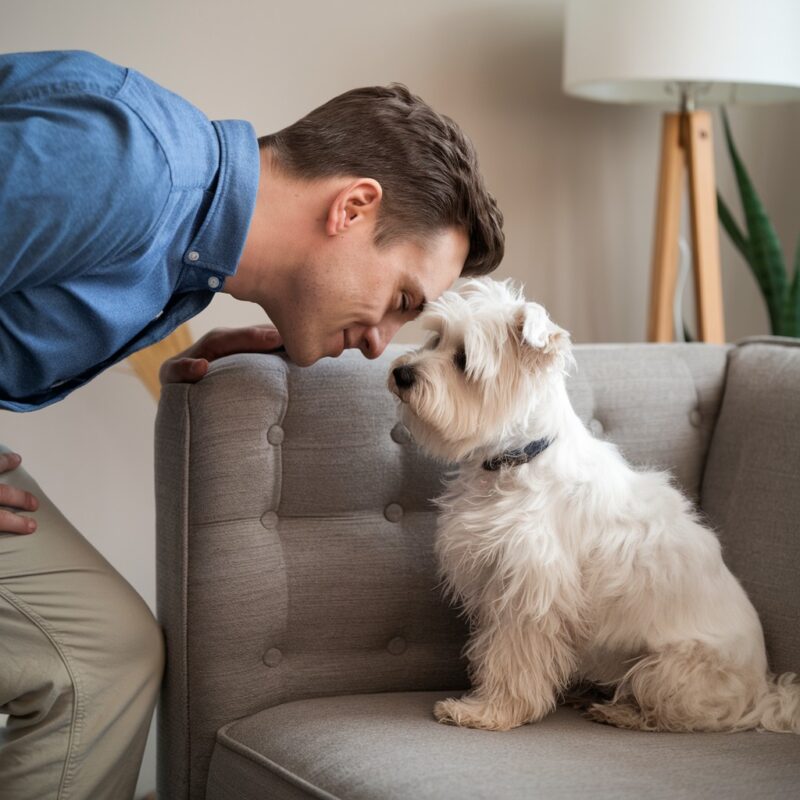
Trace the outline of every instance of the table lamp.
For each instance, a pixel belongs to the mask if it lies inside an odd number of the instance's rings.
[[[675,335],[672,308],[677,279],[678,245],[684,176],[688,173],[693,264],[698,340],[725,342],[711,115],[697,106],[779,102],[800,99],[800,0],[566,0],[563,88],[568,94],[604,102],[647,103],[679,109],[663,116],[660,164],[647,336],[650,341],[672,341]]]

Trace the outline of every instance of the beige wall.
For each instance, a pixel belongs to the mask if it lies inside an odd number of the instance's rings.
[[[0,51],[82,47],[139,70],[192,101],[213,118],[247,118],[260,134],[280,128],[335,94],[358,85],[402,80],[439,110],[457,119],[477,145],[486,179],[506,215],[507,258],[496,274],[524,281],[528,294],[548,306],[554,319],[572,331],[575,341],[635,341],[644,335],[660,120],[656,110],[596,104],[565,97],[561,90],[562,0],[414,0],[368,3],[218,1],[3,0],[0,9]],[[125,575],[150,604],[154,604],[152,430],[156,406],[125,365],[119,365],[56,406],[22,416],[0,411],[0,440],[21,452],[29,469],[64,512]],[[736,108],[731,115],[739,145],[785,243],[793,251],[800,225],[799,107]],[[767,331],[766,313],[750,274],[723,238],[724,289],[729,339]],[[239,325],[265,321],[261,309],[220,295],[192,324],[196,336],[217,325]],[[717,167],[722,193],[734,200],[732,177],[721,139],[717,134]],[[150,743],[140,786],[145,789],[153,784],[153,755]],[[414,341],[416,329],[402,331],[397,341]]]

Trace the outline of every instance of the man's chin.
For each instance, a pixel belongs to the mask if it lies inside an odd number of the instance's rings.
[[[308,367],[314,364],[327,354],[318,355],[320,354],[304,352],[296,353],[291,350],[287,349],[286,354],[291,362],[300,367]]]
[[[294,346],[287,346],[284,342],[285,354],[291,362],[301,367],[306,367],[311,366],[321,359],[326,357],[335,358],[339,357],[344,351],[344,341],[333,344],[326,352],[321,353],[307,350],[297,351]]]
[[[311,366],[316,363],[319,359],[319,357],[313,356],[299,356],[294,358],[290,355],[290,360],[298,366],[303,367],[307,367]]]

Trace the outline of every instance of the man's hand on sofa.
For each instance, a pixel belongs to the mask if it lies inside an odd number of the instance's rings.
[[[273,352],[282,346],[282,336],[271,323],[243,328],[215,328],[207,333],[183,352],[164,361],[160,368],[159,377],[161,385],[171,383],[196,382],[206,375],[210,361],[218,358],[240,352]]]

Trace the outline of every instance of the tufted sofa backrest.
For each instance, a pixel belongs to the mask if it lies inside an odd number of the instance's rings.
[[[242,354],[215,361],[202,382],[164,387],[156,427],[156,480],[158,519],[158,610],[167,638],[168,664],[161,710],[159,768],[186,772],[169,776],[177,796],[201,797],[215,731],[226,722],[282,702],[315,695],[464,687],[467,681],[460,653],[466,633],[462,619],[441,600],[432,550],[435,518],[431,499],[439,493],[443,468],[420,454],[396,419],[396,399],[386,389],[388,365],[404,348],[395,345],[373,362],[354,352],[301,370],[278,356]],[[578,369],[567,385],[576,411],[595,435],[610,438],[636,464],[670,468],[683,488],[696,500],[724,383],[727,347],[708,345],[588,345],[576,347]]]

